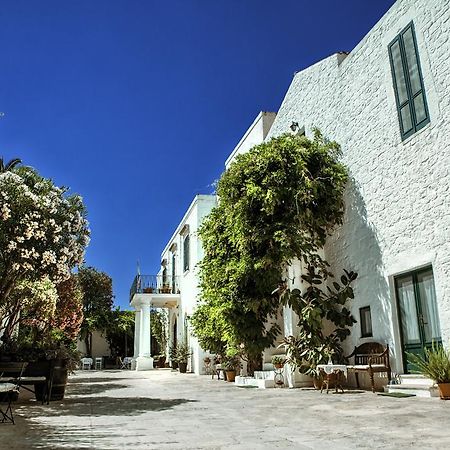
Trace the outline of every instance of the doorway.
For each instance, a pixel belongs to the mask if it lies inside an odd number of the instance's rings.
[[[401,339],[402,339],[403,368],[405,373],[411,373],[414,369],[413,365],[408,361],[407,353],[424,355],[424,348],[431,348],[433,341],[436,343],[441,343],[441,336],[434,281],[432,267],[422,269],[402,275],[395,278],[395,284]]]

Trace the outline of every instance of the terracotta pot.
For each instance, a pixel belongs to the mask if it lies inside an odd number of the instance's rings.
[[[450,400],[450,383],[438,383],[439,390],[440,394],[440,398],[443,400]]]
[[[227,382],[234,382],[235,380],[236,375],[236,371],[234,370],[227,370],[225,371],[226,375],[226,378]]]
[[[284,364],[280,363],[276,364],[274,364],[274,367],[278,369],[279,369],[283,368]]]

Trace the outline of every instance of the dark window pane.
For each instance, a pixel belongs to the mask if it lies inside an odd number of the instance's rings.
[[[434,340],[441,341],[441,336],[438,312],[437,308],[436,295],[434,283],[433,273],[430,269],[429,271],[419,274],[417,278],[419,289],[422,317],[422,321],[425,339],[426,343],[430,343]]]
[[[189,256],[190,248],[189,235],[187,235],[184,240],[184,249],[183,254],[184,252],[183,261],[184,259],[183,267],[184,271],[190,270],[189,269],[189,264],[190,254]]]
[[[412,129],[413,125],[412,126],[412,121],[410,109],[409,104],[405,105],[400,111],[403,129],[403,133],[406,133]]]
[[[371,316],[370,307],[363,307],[365,308],[360,308],[360,314],[361,332],[361,336],[363,337],[367,337],[372,336],[372,327]]]
[[[420,91],[422,87],[421,86],[420,77],[415,46],[412,28],[410,27],[404,32],[403,37],[404,41],[404,46],[407,60],[408,70],[410,80],[411,90],[413,95]]]
[[[393,44],[391,48],[393,68],[395,76],[397,92],[399,101],[400,105],[401,104],[408,100],[408,96],[407,91],[405,78],[402,64],[399,40]]]
[[[399,305],[401,312],[401,319],[404,343],[407,344],[420,343],[420,333],[418,321],[418,316],[416,306],[414,288],[412,275],[410,277],[399,279],[397,288]]]
[[[414,107],[416,116],[416,120],[417,124],[421,123],[423,121],[427,118],[427,115],[424,102],[423,94],[422,93],[415,97],[414,100]]]

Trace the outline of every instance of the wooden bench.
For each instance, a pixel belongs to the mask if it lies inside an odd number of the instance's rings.
[[[389,345],[383,346],[382,344],[375,342],[368,342],[355,347],[354,351],[346,358],[348,359],[354,356],[354,365],[348,365],[346,369],[355,373],[356,382],[358,388],[360,387],[358,374],[361,372],[365,372],[369,374],[372,388],[372,392],[375,392],[374,377],[374,373],[387,373],[388,380],[391,381],[391,370],[389,358]]]

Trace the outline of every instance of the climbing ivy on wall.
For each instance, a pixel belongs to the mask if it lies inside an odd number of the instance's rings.
[[[327,236],[336,225],[342,223],[344,207],[343,195],[348,176],[345,166],[339,161],[340,149],[338,143],[326,140],[317,129],[312,140],[302,136],[286,134],[254,147],[247,153],[238,156],[218,181],[217,188],[219,203],[205,220],[199,231],[203,243],[204,257],[200,265],[201,301],[191,319],[194,331],[202,347],[223,355],[238,348],[249,361],[250,371],[259,366],[262,351],[273,344],[280,330],[274,320],[281,306],[281,297],[273,293],[283,282],[283,270],[295,258],[317,258],[316,253],[324,244]]]

